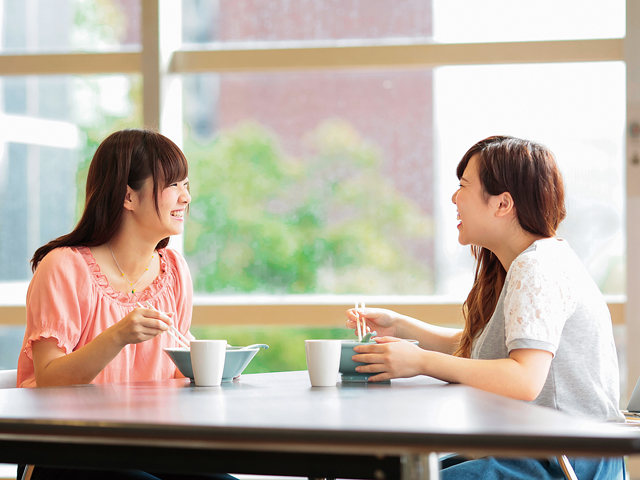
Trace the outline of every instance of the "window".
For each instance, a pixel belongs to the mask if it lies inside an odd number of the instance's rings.
[[[319,70],[301,60],[306,68],[257,69],[247,63],[244,71],[184,75],[185,148],[196,172],[192,179],[194,202],[184,244],[198,293],[222,295],[250,293],[280,294],[441,295],[461,301],[472,281],[472,258],[456,243],[455,210],[449,199],[455,187],[455,164],[474,142],[497,133],[523,136],[549,145],[558,157],[567,181],[569,216],[562,230],[605,293],[624,294],[624,191],[623,187],[624,69],[622,62],[473,65],[354,70],[337,67]],[[203,49],[213,55],[237,48],[238,57],[254,48],[255,59],[297,48],[343,51],[353,46],[440,41],[471,42],[609,38],[624,35],[624,2],[603,6],[596,2],[578,5],[572,1],[529,4],[497,1],[479,6],[472,2],[406,2],[391,6],[383,2],[322,2],[243,1],[231,2],[183,1],[183,39],[186,49]],[[488,62],[499,47],[484,46]],[[529,19],[544,18],[545,29]],[[521,51],[537,48],[538,44],[525,44]],[[361,159],[369,154],[369,167]]]
[[[4,213],[0,221],[0,281],[27,283],[31,277],[29,261],[36,249],[50,240],[68,232],[74,227],[83,204],[84,192],[84,178],[92,155],[98,143],[112,130],[140,124],[139,109],[131,101],[137,96],[140,83],[135,77],[120,75],[96,76],[57,76],[0,77],[0,88],[3,93],[4,110],[0,117],[3,127],[3,148],[0,154],[0,207]],[[8,295],[11,289],[2,289]],[[7,298],[0,293],[1,298],[6,302]]]
[[[436,257],[441,263],[437,269],[441,273],[439,291],[450,294],[470,288],[472,266],[456,242],[455,211],[451,207],[451,192],[456,188],[455,167],[467,148],[480,139],[497,134],[508,134],[542,142],[553,151],[564,177],[566,202],[568,214],[559,231],[559,236],[567,239],[605,295],[621,295],[625,294],[624,141],[625,119],[625,70],[623,62],[600,62],[595,63],[471,66],[440,67],[434,73],[435,125],[439,176],[433,185],[441,187]]]
[[[582,1],[578,0],[539,0],[535,2],[500,0],[492,0],[488,2],[476,2],[472,0],[433,0],[434,22],[434,39],[439,42],[457,43],[568,40],[611,38],[622,38],[625,34],[625,0],[612,0],[605,3],[595,0]]]
[[[315,294],[422,295],[435,293],[433,239],[434,235],[432,70],[345,71],[271,72],[209,74],[185,77],[185,121],[189,129],[184,144],[190,162],[193,199],[190,222],[185,238],[185,249],[193,274],[197,292],[219,294],[258,293],[285,294]]]
[[[136,0],[4,0],[2,11],[2,39],[0,45],[3,54],[42,53],[82,51],[120,51],[140,48],[140,25],[141,3]]]
[[[539,140],[554,149],[567,179],[570,213],[564,232],[604,291],[613,294],[625,293],[624,88],[625,2],[564,1],[483,3],[482,11],[471,1],[370,0],[287,2],[283,0],[186,0],[157,4],[135,0],[4,0],[0,63],[1,118],[5,124],[0,171],[0,201],[5,212],[0,230],[0,299],[6,324],[23,322],[24,291],[30,275],[28,260],[37,246],[70,228],[82,203],[82,168],[107,132],[127,126],[156,125],[183,146],[199,179],[193,178],[194,204],[183,246],[199,290],[194,324],[266,322],[339,324],[342,312],[357,295],[384,305],[404,304],[405,313],[455,323],[470,277],[471,258],[455,241],[450,193],[455,186],[454,165],[473,142],[498,131]],[[172,46],[166,39],[182,39]]]

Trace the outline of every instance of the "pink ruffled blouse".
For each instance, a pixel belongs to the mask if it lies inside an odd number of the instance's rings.
[[[159,249],[161,272],[152,284],[144,291],[133,294],[117,292],[110,285],[87,247],[65,247],[55,249],[46,255],[39,265],[30,283],[27,295],[27,326],[18,364],[18,387],[36,387],[31,343],[41,338],[56,338],[58,346],[68,354],[79,349],[90,342],[102,332],[119,321],[136,308],[136,302],[149,301],[156,309],[166,312],[175,312],[174,325],[188,338],[193,338],[189,332],[192,313],[193,294],[191,277],[185,259],[172,249]],[[91,383],[127,382],[175,378],[176,368],[162,348],[177,346],[175,340],[166,333],[144,342],[125,346],[122,350]]]

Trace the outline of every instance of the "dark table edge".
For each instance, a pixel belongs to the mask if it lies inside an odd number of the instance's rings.
[[[216,449],[184,447],[178,442],[172,446],[151,446],[127,443],[119,444],[105,444],[65,442],[51,442],[32,440],[15,440],[0,438],[0,463],[28,464],[91,469],[138,469],[150,472],[181,473],[235,473],[292,476],[315,478],[342,478],[388,480],[399,480],[401,476],[401,455],[387,454],[371,455],[340,453],[323,453],[237,449],[232,445]],[[501,453],[505,456],[520,456],[523,452],[511,450]],[[535,457],[541,458],[558,454],[540,451]],[[425,452],[424,446],[419,449],[409,448],[405,453]],[[597,456],[621,456],[619,452],[609,455],[599,452]],[[530,457],[534,452],[528,449],[527,453]],[[568,451],[561,453],[572,454]]]
[[[37,442],[103,445],[124,444],[158,448],[167,445],[176,445],[186,449],[231,450],[246,450],[272,452],[332,453],[361,455],[376,454],[387,454],[400,455],[409,452],[447,452],[476,453],[480,451],[492,454],[504,454],[515,453],[531,456],[552,454],[593,455],[602,456],[640,453],[640,432],[634,429],[618,428],[614,431],[583,435],[506,435],[500,432],[493,434],[470,434],[403,432],[367,432],[359,431],[268,428],[208,427],[192,426],[106,423],[102,422],[34,421],[2,419],[0,423],[0,440],[15,442]]]
[[[386,480],[400,480],[400,458],[395,456],[313,454],[239,450],[214,450],[174,447],[152,447],[124,445],[102,445],[96,450],[95,445],[70,443],[14,442],[0,440],[0,463],[29,464],[57,467],[118,470],[131,469],[178,474],[219,473],[235,473],[307,477],[312,478],[344,478]]]

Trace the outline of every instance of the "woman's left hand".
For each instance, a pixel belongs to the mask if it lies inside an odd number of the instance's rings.
[[[416,345],[394,337],[375,337],[376,344],[359,345],[353,349],[358,353],[352,357],[353,361],[370,364],[358,366],[356,370],[360,373],[380,373],[368,379],[374,382],[388,380],[394,378],[404,378],[424,374],[426,357],[430,353]]]

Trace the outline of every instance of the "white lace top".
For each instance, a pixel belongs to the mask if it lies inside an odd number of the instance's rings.
[[[523,348],[545,350],[554,355],[544,387],[534,403],[578,415],[605,421],[625,421],[619,409],[619,372],[609,310],[598,288],[566,241],[554,239],[544,239],[535,242],[515,259],[507,274],[501,294],[492,317],[472,344],[471,359],[507,359],[511,350]]]
[[[507,276],[508,287],[504,301],[504,307],[506,342],[507,346],[519,339],[537,340],[553,346],[552,353],[557,349],[565,322],[575,311],[578,299],[573,295],[570,277],[577,277],[581,272],[567,271],[566,258],[557,258],[565,250],[550,248],[543,257],[537,250],[527,251],[518,256],[512,264]]]

